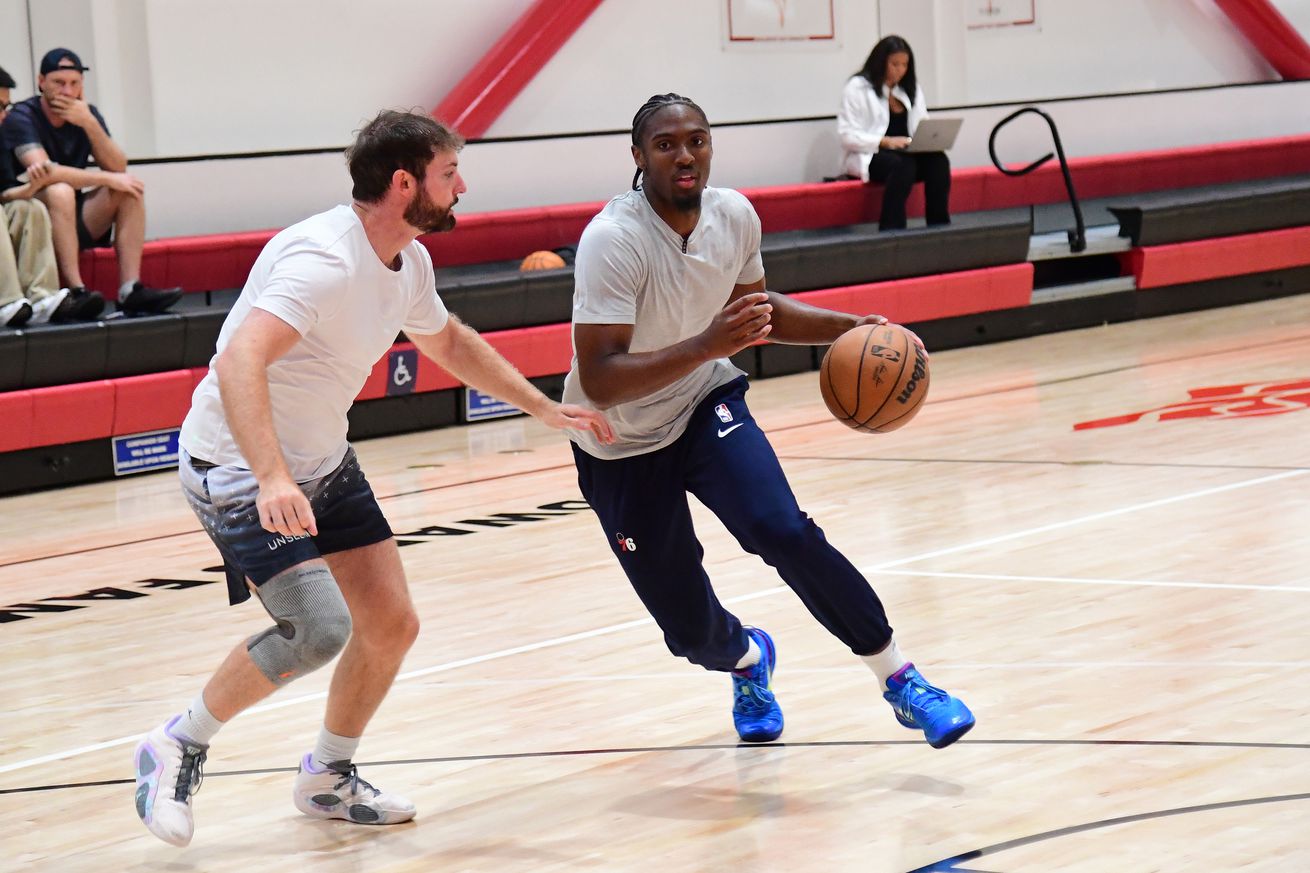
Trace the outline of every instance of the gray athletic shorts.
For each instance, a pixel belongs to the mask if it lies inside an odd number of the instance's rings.
[[[191,506],[221,554],[227,576],[229,603],[235,604],[250,598],[245,579],[249,578],[257,587],[290,567],[323,555],[366,546],[392,538],[393,534],[360,467],[353,449],[349,449],[341,464],[328,475],[299,484],[311,503],[319,534],[290,537],[267,531],[261,526],[255,500],[259,490],[253,473],[243,468],[217,465],[192,457],[184,450],[180,451],[179,472],[183,490]]]

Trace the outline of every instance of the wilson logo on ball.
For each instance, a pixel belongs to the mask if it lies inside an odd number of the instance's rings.
[[[920,381],[926,378],[927,372],[927,359],[925,353],[916,344],[915,349],[915,363],[910,380],[896,399],[898,403],[905,404],[913,397]]]

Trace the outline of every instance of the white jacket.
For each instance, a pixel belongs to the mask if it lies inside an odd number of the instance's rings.
[[[841,106],[837,116],[838,137],[843,148],[842,171],[867,182],[869,164],[889,126],[890,112],[887,98],[876,92],[863,76],[857,75],[850,78],[844,87]],[[917,86],[913,102],[898,84],[892,91],[892,95],[909,107],[907,122],[908,134],[913,135],[920,121],[928,115],[922,86]]]

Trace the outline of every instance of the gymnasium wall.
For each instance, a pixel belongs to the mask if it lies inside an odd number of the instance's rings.
[[[726,0],[606,0],[491,128],[462,155],[470,190],[462,205],[469,212],[605,198],[626,186],[632,171],[624,134],[634,109],[651,93],[673,89],[697,98],[716,124],[715,184],[747,187],[815,180],[836,170],[837,147],[830,119],[836,108],[842,82],[860,63],[881,32],[902,32],[917,49],[931,106],[965,116],[967,125],[952,158],[959,167],[985,165],[988,130],[1013,104],[1070,97],[1088,98],[1050,104],[1070,155],[1092,155],[1300,133],[1310,128],[1310,94],[1305,83],[1283,84],[1209,0],[1030,0],[989,4],[1007,10],[1037,9],[1033,25],[979,27],[973,0],[834,0],[835,39],[735,44],[726,39]],[[230,158],[231,154],[341,148],[361,122],[381,106],[433,107],[532,0],[223,0],[0,0],[0,61],[19,81],[19,96],[31,92],[34,60],[56,43],[76,48],[92,68],[87,87],[148,185],[151,237],[282,226],[346,197],[346,176],[337,152]],[[1019,163],[1046,152],[1045,132],[1037,124],[1016,124],[1002,141],[1004,159]],[[1275,0],[1276,7],[1304,33],[1310,33],[1310,0]],[[734,0],[756,11],[813,8],[824,0]],[[1112,97],[1095,95],[1227,85],[1245,87]]]

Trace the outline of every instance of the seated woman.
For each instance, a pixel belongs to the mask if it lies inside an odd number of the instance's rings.
[[[906,228],[906,200],[915,181],[924,181],[927,224],[936,225],[949,223],[950,164],[945,152],[905,152],[918,125],[928,115],[922,88],[918,85],[912,49],[903,38],[892,35],[877,42],[862,69],[845,83],[838,121],[838,135],[844,150],[843,169],[849,175],[885,184],[880,230]]]

